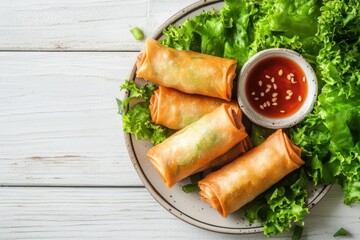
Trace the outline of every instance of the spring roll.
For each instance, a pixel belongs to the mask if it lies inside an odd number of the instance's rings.
[[[206,114],[211,112],[222,104],[227,102],[221,99],[191,94],[184,93],[173,89],[160,86],[154,93],[151,98],[149,106],[152,120],[153,123],[162,125],[171,129],[178,130],[183,128],[199,119]],[[232,101],[228,103],[231,105],[237,106],[237,101]]]
[[[257,196],[269,188],[295,169],[299,168],[304,162],[301,158],[301,149],[293,144],[283,132],[279,129],[260,145],[254,148],[248,152],[225,166],[219,170],[211,173],[199,182],[200,192],[200,196],[202,200],[208,203],[224,217],[239,209],[247,203],[251,201]]]
[[[167,47],[152,39],[147,39],[144,51],[138,56],[137,63],[137,77],[150,81],[162,86],[174,88],[183,92],[221,98],[230,101],[233,82],[235,76],[236,60],[222,58],[186,50],[179,50]]]
[[[216,170],[222,167],[230,162],[234,160],[238,157],[244,154],[250,150],[253,146],[252,142],[249,136],[246,137],[246,138],[237,144],[225,153],[222,155],[216,158],[207,165],[204,167],[195,172],[199,172],[207,170]]]
[[[227,104],[223,104],[211,113],[205,115],[197,121],[189,125],[176,133],[161,143],[153,147],[148,151],[147,156],[155,169],[164,181],[166,186],[170,188],[179,181],[189,176],[210,163],[214,159],[223,154],[245,138],[247,134],[241,120],[241,109],[237,106],[235,107]]]

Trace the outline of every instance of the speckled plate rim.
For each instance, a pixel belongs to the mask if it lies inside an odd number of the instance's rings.
[[[147,177],[145,173],[141,167],[138,159],[135,153],[133,142],[133,136],[130,134],[124,132],[124,138],[126,143],[129,156],[136,171],[138,175],[143,183],[145,187],[156,201],[169,212],[178,218],[194,226],[207,230],[219,233],[234,234],[249,234],[263,232],[263,227],[232,228],[228,227],[218,226],[211,224],[206,223],[186,214],[185,214],[176,208],[163,197],[155,188],[151,183]],[[202,0],[197,2],[186,7],[175,14],[162,24],[155,32],[152,37],[152,38],[157,40],[161,38],[163,29],[183,18],[192,12],[202,8],[216,3],[223,2],[222,0]],[[324,186],[319,195],[315,197],[313,200],[306,205],[310,209],[320,201],[326,194],[330,189],[332,185]],[[135,63],[131,73],[129,79],[135,81],[136,71],[136,63]],[[129,92],[126,92],[125,97],[129,96]]]

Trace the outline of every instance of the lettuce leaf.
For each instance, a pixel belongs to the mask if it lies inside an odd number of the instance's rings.
[[[252,142],[254,146],[257,146],[264,142],[268,137],[276,131],[277,130],[272,129],[268,129],[260,126],[253,123],[251,127],[251,133],[250,137]]]
[[[342,236],[348,236],[349,234],[342,226],[333,236],[335,237]]]
[[[181,50],[191,50],[208,54],[218,56],[223,56],[224,46],[225,24],[224,19],[217,14],[214,10],[212,11],[205,11],[191,19],[186,20],[182,25],[178,28],[171,26],[164,30],[163,34],[167,37],[161,41],[162,44],[167,46]]]
[[[123,130],[128,133],[134,134],[137,140],[150,140],[155,145],[161,142],[174,133],[174,131],[162,126],[152,123],[151,119],[151,115],[149,107],[150,100],[151,96],[156,88],[156,85],[146,85],[142,87],[137,86],[134,81],[126,80],[124,84],[120,86],[120,90],[125,89],[129,91],[129,96],[124,98],[123,100],[117,99],[118,109],[118,113],[122,115],[123,126]],[[144,101],[137,104],[132,107],[125,113],[126,109],[129,104],[133,99],[140,99]]]
[[[129,96],[124,99],[125,100],[117,99],[118,109],[118,113],[122,116],[125,112],[126,108],[129,104],[132,99],[142,99],[146,100],[150,99],[151,95],[155,91],[156,87],[155,85],[148,85],[141,87],[136,86],[135,81],[126,80],[125,83],[120,86],[120,91],[125,89],[129,91]]]
[[[308,213],[308,208],[306,207],[305,200],[307,196],[306,186],[308,182],[307,174],[301,169],[299,174],[299,171],[294,172],[285,177],[284,179],[253,201],[244,206],[245,215],[251,225],[255,220],[259,220],[264,225],[264,234],[269,235],[283,232],[283,231],[288,229],[292,226],[293,222],[298,222],[303,225],[303,219]]]
[[[229,0],[219,13],[224,19],[227,19],[229,29],[227,31],[227,35],[225,44],[224,49],[224,53],[223,57],[228,58],[236,59],[238,62],[238,66],[239,68],[247,61],[250,56],[250,50],[251,52],[250,44],[253,38],[254,32],[253,23],[253,19],[255,15],[259,10],[256,5],[254,1],[231,1]]]
[[[142,139],[147,140],[149,138],[154,145],[161,143],[163,141],[173,133],[173,131],[162,126],[151,123],[151,117],[149,107],[149,102],[141,102],[132,107],[123,117],[123,130],[128,133],[134,134],[137,140]]]
[[[292,137],[295,143],[303,149],[303,156],[307,162],[306,169],[309,176],[316,184],[323,183],[338,183],[343,187],[345,194],[345,204],[355,202],[360,203],[360,78],[360,1],[347,1],[333,0],[325,3],[321,8],[321,15],[318,20],[318,29],[316,41],[322,46],[316,59],[316,65],[322,86],[314,112],[300,125],[292,129]]]

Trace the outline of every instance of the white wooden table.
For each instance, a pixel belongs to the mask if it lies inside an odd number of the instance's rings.
[[[129,75],[137,54],[145,42],[134,40],[128,30],[135,26],[140,27],[148,38],[167,18],[196,0],[173,1],[169,0],[39,0],[35,1],[19,0],[1,0],[0,5],[0,195],[0,239],[232,239],[268,239],[261,234],[242,236],[219,234],[196,228],[176,218],[160,206],[149,194],[138,177],[130,161],[124,142],[120,117],[117,113],[115,98],[120,96],[119,87]],[[360,205],[349,207],[343,204],[343,192],[335,185],[324,199],[313,209],[307,218],[303,234],[308,239],[331,239],[333,234],[343,225],[351,234],[353,239],[360,239]],[[292,234],[288,232],[276,237],[286,239]]]

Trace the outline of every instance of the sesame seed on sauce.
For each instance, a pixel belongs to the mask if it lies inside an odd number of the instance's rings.
[[[256,64],[254,68],[249,72],[247,81],[245,86],[249,102],[254,109],[263,115],[269,117],[281,118],[292,115],[294,113],[301,107],[307,95],[307,85],[305,75],[303,71],[298,64],[289,59],[281,57],[270,57],[263,60]],[[262,79],[253,81],[249,79]]]

